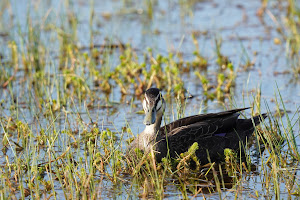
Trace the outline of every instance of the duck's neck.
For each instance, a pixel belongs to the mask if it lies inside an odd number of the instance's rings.
[[[160,128],[162,119],[162,116],[158,117],[157,116],[155,123],[151,125],[146,126],[145,130],[143,132],[148,135],[151,136],[153,136],[157,134]]]
[[[151,125],[146,126],[146,127],[142,133],[136,138],[136,142],[139,146],[138,147],[143,150],[147,152],[151,149],[153,144],[155,141],[156,135],[157,135],[160,128],[161,123],[162,119],[162,116],[158,117],[157,116],[155,123]],[[133,144],[135,144],[134,142]]]

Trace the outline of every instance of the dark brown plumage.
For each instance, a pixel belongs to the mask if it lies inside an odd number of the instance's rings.
[[[240,146],[246,145],[246,138],[251,136],[254,130],[254,127],[260,123],[261,116],[264,118],[268,115],[257,116],[251,119],[238,119],[240,114],[238,112],[249,108],[241,108],[218,113],[212,113],[192,116],[177,120],[167,125],[160,128],[159,134],[156,138],[156,143],[155,150],[161,153],[155,154],[158,161],[167,156],[168,149],[169,148],[170,157],[175,157],[181,153],[186,152],[194,142],[198,143],[199,148],[196,152],[198,159],[203,163],[208,163],[208,153],[211,160],[214,161],[222,159],[226,147],[234,150],[238,150]],[[168,138],[168,146],[166,141]]]
[[[180,119],[173,122],[162,127],[160,127],[162,117],[165,103],[158,89],[154,88],[150,88],[145,94],[143,105],[146,114],[144,123],[146,124],[145,130],[135,138],[127,152],[128,156],[133,149],[138,148],[147,153],[153,147],[157,161],[160,162],[163,157],[169,156],[175,158],[181,153],[186,152],[194,142],[198,143],[199,148],[196,152],[197,157],[202,164],[208,162],[208,155],[212,161],[217,161],[223,158],[225,148],[236,150],[245,145],[247,140],[252,134],[256,125],[258,125],[262,119],[268,116],[265,114],[248,119],[238,119],[239,116],[239,112],[249,108],[243,108],[225,111],[224,112],[196,115]]]

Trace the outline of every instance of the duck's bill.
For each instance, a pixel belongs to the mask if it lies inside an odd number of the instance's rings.
[[[156,119],[156,112],[154,108],[153,109],[149,109],[149,110],[150,111],[145,113],[144,124],[147,125],[151,125],[155,123]]]

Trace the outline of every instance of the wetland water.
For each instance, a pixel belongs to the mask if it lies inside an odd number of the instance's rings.
[[[291,156],[290,152],[297,153],[300,147],[299,128],[300,85],[299,78],[299,50],[293,42],[298,40],[289,26],[286,18],[289,4],[300,9],[299,1],[268,1],[264,7],[263,2],[256,0],[251,2],[235,0],[205,1],[157,1],[153,0],[137,1],[131,0],[127,1],[75,1],[5,1],[0,2],[1,13],[0,33],[1,73],[0,77],[1,123],[0,163],[3,168],[1,178],[2,184],[1,195],[12,198],[54,198],[54,191],[57,198],[114,198],[118,199],[131,198],[154,198],[159,192],[158,188],[147,190],[146,178],[142,182],[121,171],[117,166],[125,166],[116,152],[124,152],[128,143],[124,142],[144,129],[141,96],[136,96],[135,80],[140,85],[136,77],[125,81],[127,74],[143,72],[139,75],[144,81],[144,90],[151,79],[144,73],[150,73],[150,68],[158,62],[157,55],[161,55],[167,64],[163,64],[157,79],[162,82],[163,93],[168,96],[165,123],[172,121],[179,117],[208,112],[215,112],[236,107],[253,107],[256,113],[271,111],[278,124],[278,131],[283,135],[293,132],[295,144],[293,149],[285,142],[279,150],[286,160],[280,158],[275,163],[267,160],[273,154],[266,150],[260,157],[255,145],[249,150],[255,170],[243,176],[228,189],[193,192],[191,181],[182,186],[173,176],[166,177],[163,192],[164,198],[206,198],[210,199],[253,198],[289,198],[296,199],[300,193],[299,184],[299,158]],[[225,74],[225,81],[231,76],[228,68],[222,69],[217,62],[220,57],[226,58],[232,63],[234,84],[230,85],[230,92],[226,92],[222,85],[224,97],[219,99],[215,96],[211,98],[204,94],[205,86],[197,75],[197,71],[209,81],[208,92],[217,91],[219,74]],[[176,92],[181,86],[194,97],[180,101]],[[199,54],[207,61],[207,67],[186,67],[199,59]],[[134,71],[135,67],[128,67],[129,71],[121,71],[129,65],[137,65],[145,62],[145,68]],[[299,12],[294,18],[299,33]],[[173,63],[183,63],[185,70],[180,68],[179,64],[174,67]],[[97,162],[108,162],[101,167]],[[252,113],[248,110],[245,114],[249,117]],[[117,75],[123,79],[118,82]],[[89,144],[95,142],[93,149]],[[187,193],[181,189],[189,188]],[[153,86],[157,86],[157,82],[153,81]],[[274,165],[277,171],[273,173]],[[278,113],[283,114],[281,119]]]

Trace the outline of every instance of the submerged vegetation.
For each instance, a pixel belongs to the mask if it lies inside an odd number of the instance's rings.
[[[299,173],[300,149],[299,130],[300,122],[299,109],[300,39],[300,4],[295,0],[253,2],[258,6],[255,11],[260,24],[247,24],[247,13],[245,8],[249,3],[235,5],[234,9],[243,12],[244,18],[233,27],[219,27],[216,23],[218,34],[209,28],[198,30],[200,25],[190,25],[194,30],[188,29],[183,37],[173,30],[173,26],[164,27],[165,12],[172,12],[174,6],[180,8],[175,11],[180,28],[196,17],[198,8],[212,3],[187,0],[166,8],[157,1],[151,0],[143,1],[142,9],[135,5],[140,3],[132,1],[108,2],[118,8],[118,12],[98,10],[97,2],[92,0],[88,3],[73,1],[14,1],[2,0],[0,4],[0,163],[0,191],[1,199],[53,199],[144,198],[158,198],[178,197],[184,199],[217,197],[225,199],[248,197],[253,199],[262,198],[273,199],[293,198],[300,196]],[[237,152],[225,149],[226,160],[222,163],[211,163],[204,165],[198,162],[195,154],[197,142],[185,153],[172,160],[164,158],[162,163],[156,163],[153,154],[142,155],[134,162],[129,162],[124,155],[126,148],[141,127],[140,103],[144,90],[152,86],[161,88],[171,109],[166,111],[166,123],[183,116],[216,109],[221,110],[238,107],[252,106],[252,115],[266,112],[270,115],[257,130],[245,148],[247,155],[243,161]],[[249,27],[262,27],[264,36],[257,37],[226,36],[226,29],[245,29]],[[142,24],[142,36],[136,34],[137,24]],[[121,27],[115,31],[109,26],[116,23]],[[135,41],[140,39],[146,46],[139,46]],[[161,44],[161,40],[168,40],[168,47]],[[253,42],[256,47],[250,49]],[[237,48],[230,45],[236,43]],[[130,26],[133,20],[134,28]],[[286,91],[292,90],[292,95]]]

